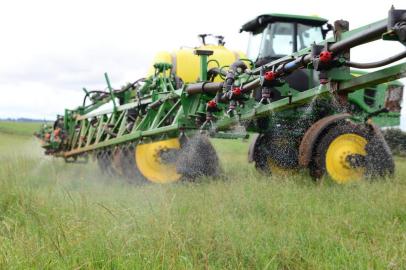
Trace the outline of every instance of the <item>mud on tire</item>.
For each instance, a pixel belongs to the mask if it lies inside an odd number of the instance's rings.
[[[178,158],[176,162],[176,167],[179,174],[182,174],[184,179],[192,180],[198,177],[205,176],[217,176],[220,172],[219,160],[216,152],[214,148],[207,137],[203,135],[197,135],[192,138],[186,141],[181,150]]]

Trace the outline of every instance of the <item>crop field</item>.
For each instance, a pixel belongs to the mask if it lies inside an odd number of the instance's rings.
[[[394,178],[371,181],[362,181],[347,185],[337,185],[326,179],[315,183],[305,172],[268,177],[260,174],[245,160],[249,142],[213,140],[222,164],[223,174],[219,179],[201,179],[196,183],[179,183],[167,185],[149,184],[138,186],[121,179],[103,176],[92,161],[87,164],[69,164],[43,155],[39,143],[32,135],[40,124],[0,123],[0,269],[406,269],[406,158],[396,158],[397,172]]]

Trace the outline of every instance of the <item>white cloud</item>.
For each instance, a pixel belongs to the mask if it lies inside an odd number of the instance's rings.
[[[354,1],[328,2],[320,0],[307,2],[290,0],[276,2],[255,0],[247,2],[238,2],[207,0],[203,1],[81,1],[76,0],[54,1],[49,0],[25,1],[1,1],[0,8],[1,41],[0,46],[0,117],[12,116],[51,117],[58,112],[62,113],[65,107],[74,107],[80,104],[82,97],[81,87],[98,88],[105,88],[103,75],[105,71],[109,72],[115,87],[143,76],[154,54],[160,50],[171,50],[183,46],[198,46],[196,35],[200,33],[212,33],[225,35],[227,44],[233,49],[245,50],[246,36],[238,34],[240,26],[257,15],[273,12],[311,15],[316,14],[331,20],[342,19],[350,20],[350,27],[354,28],[386,17],[387,11],[393,3],[397,8],[406,8],[404,0],[371,2],[367,6],[365,1]],[[354,50],[352,54],[353,60],[364,62],[378,60],[399,51],[403,47],[390,41],[377,46],[371,46]]]

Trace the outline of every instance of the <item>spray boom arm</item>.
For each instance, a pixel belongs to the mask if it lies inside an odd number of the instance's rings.
[[[335,21],[334,37],[257,68],[250,69],[248,62],[240,60],[231,65],[226,74],[223,82],[207,81],[207,61],[210,51],[195,51],[201,57],[201,70],[200,79],[197,83],[183,84],[173,71],[172,65],[165,63],[156,63],[154,75],[125,86],[120,90],[113,90],[106,74],[105,75],[109,91],[99,92],[86,91],[86,97],[95,94],[92,104],[80,107],[75,110],[66,110],[65,115],[56,126],[63,126],[63,133],[58,133],[59,143],[44,143],[48,153],[67,158],[75,158],[86,153],[142,140],[157,140],[168,137],[174,137],[208,130],[212,136],[223,137],[242,137],[238,134],[228,135],[220,131],[226,130],[243,120],[251,120],[277,112],[301,106],[317,96],[338,96],[345,99],[347,94],[356,90],[401,78],[406,76],[406,62],[388,68],[387,65],[405,57],[405,52],[378,62],[363,64],[351,62],[348,54],[351,48],[380,39],[399,41],[406,46],[406,11],[391,8],[388,18],[348,32],[348,21]],[[309,70],[318,74],[318,84],[304,91],[299,91],[290,87],[285,78],[300,69]],[[382,69],[354,78],[350,72],[351,65],[361,68],[379,67]],[[100,106],[113,101],[113,108],[106,111],[96,111]],[[277,90],[279,98],[272,98]],[[261,94],[258,99],[254,98],[255,93]]]

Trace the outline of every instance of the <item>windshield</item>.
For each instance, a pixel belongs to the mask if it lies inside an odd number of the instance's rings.
[[[322,41],[323,37],[321,27],[304,25],[299,23],[280,22],[276,22],[267,25],[261,32],[255,33],[251,33],[248,45],[247,55],[251,60],[268,59],[277,59],[310,46],[314,42],[318,43]],[[297,34],[295,39],[294,37],[296,32]]]
[[[256,34],[250,33],[247,51],[247,57],[250,59],[256,60],[258,56],[258,54],[260,50],[262,37],[262,33],[258,33]]]
[[[323,39],[322,31],[321,27],[317,27],[300,24],[297,24],[297,50],[301,50],[308,47],[313,43],[318,43],[322,41]]]
[[[264,35],[263,42],[261,48],[261,52],[263,55],[260,56],[272,56],[277,57],[287,55],[293,53],[293,32],[294,24],[288,23],[276,23],[268,25],[267,30],[268,31],[264,31]]]

